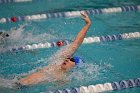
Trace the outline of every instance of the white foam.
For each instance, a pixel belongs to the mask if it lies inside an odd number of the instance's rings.
[[[27,24],[24,25],[22,25],[18,28],[14,28],[9,31],[9,36],[10,34],[9,40],[14,43],[21,43],[19,44],[24,43],[35,43],[42,42],[42,43],[48,40],[55,39],[56,39],[56,37],[47,33],[39,34],[40,35],[35,35],[31,32],[34,32],[32,30],[27,32],[26,34],[25,29],[26,25],[29,25]]]
[[[15,86],[16,79],[15,81],[15,79],[11,80],[6,79],[2,78],[0,78],[0,87],[7,88],[14,88]]]
[[[94,79],[98,77],[96,76],[98,76],[100,71],[100,67],[98,65],[88,64],[84,64],[84,66],[82,67],[83,68],[78,70],[78,68],[74,69],[70,76],[68,77],[70,80],[74,78],[75,79],[79,82],[81,82],[86,79],[88,80],[89,79],[93,78]],[[88,76],[93,76],[91,77]]]
[[[25,45],[29,44],[34,43],[46,43],[48,41],[55,40],[57,39],[56,36],[52,35],[48,33],[36,34],[38,35],[33,34],[33,30],[27,31],[29,32],[25,31],[25,28],[27,25],[30,26],[30,24],[24,24],[22,25],[21,25],[17,28],[13,27],[15,28],[12,28],[8,31],[5,30],[1,32],[5,32],[9,34],[9,37],[5,38],[7,39],[3,41],[5,42],[0,41],[0,52],[4,52],[7,51],[8,48],[9,50],[14,47],[14,48],[17,47],[27,44]]]

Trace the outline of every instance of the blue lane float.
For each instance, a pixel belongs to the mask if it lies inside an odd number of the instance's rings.
[[[134,33],[129,32],[131,33],[118,34],[114,35],[110,35],[98,37],[88,37],[84,39],[83,43],[98,43],[103,42],[114,41],[119,40],[132,39],[140,38],[140,32],[132,32]]]
[[[140,38],[140,32],[135,32],[131,33],[127,33],[114,35],[110,35],[98,37],[90,37],[84,38],[83,44],[96,43],[106,42],[120,40],[135,39]],[[72,41],[68,40],[60,40],[56,42],[54,42],[48,43],[50,42],[36,44],[28,45],[21,46],[17,47],[14,47],[8,50],[8,51],[13,52],[28,50],[38,49],[43,48],[60,47],[70,44]]]
[[[113,90],[117,90],[129,88],[140,87],[140,78],[138,78],[134,79],[124,80],[117,82],[113,82],[111,83]]]
[[[119,35],[114,35],[102,36],[100,37],[100,41],[104,42],[109,41],[120,40],[124,39],[123,38],[121,34],[117,34]]]
[[[112,91],[116,91],[124,89],[135,88],[136,87],[140,87],[140,78],[136,78],[136,79],[123,80],[116,82],[109,83],[99,84],[86,86],[82,86],[78,88],[65,89],[61,90],[52,91],[46,92],[42,92],[45,93],[94,93],[105,92]]]
[[[9,18],[0,18],[0,23],[7,23],[12,22],[27,21],[36,20],[43,19],[56,18],[60,18],[73,17],[77,17],[81,16],[80,12],[86,11],[87,13],[91,15],[100,14],[115,13],[125,12],[132,11],[136,11],[140,10],[140,5],[136,5],[138,6],[127,6],[119,7],[111,8],[95,9],[84,10],[78,11],[63,12],[49,13],[45,13],[33,15],[21,16],[16,16]],[[0,2],[13,2],[13,0],[5,0],[0,0]],[[22,1],[23,0],[15,0],[14,0],[15,1],[17,2]],[[12,19],[14,18],[15,20],[13,21]],[[24,0],[23,1],[27,1],[29,0]]]
[[[0,4],[5,3],[13,3],[26,2],[31,2],[33,0],[0,0]]]

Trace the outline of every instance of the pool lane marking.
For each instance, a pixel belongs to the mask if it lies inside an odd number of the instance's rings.
[[[60,18],[73,17],[77,17],[81,16],[80,12],[84,11],[88,11],[86,12],[91,15],[100,14],[116,13],[124,12],[133,11],[139,11],[140,9],[140,5],[136,5],[138,6],[129,6],[117,7],[111,8],[95,9],[84,10],[78,11],[73,11],[63,12],[49,13],[45,13],[33,15],[20,16],[16,16],[16,15],[12,17],[4,18],[0,18],[0,23],[7,23],[12,22],[27,21],[38,20],[43,19],[56,18]],[[18,1],[20,0],[16,0]]]
[[[113,35],[109,35],[97,37],[98,36],[92,37],[90,37],[84,38],[83,44],[96,43],[107,42],[119,40],[123,40],[134,39],[140,38],[140,32],[129,32],[131,33],[126,33]],[[7,51],[14,52],[28,50],[39,49],[44,48],[59,47],[67,45],[71,43],[73,41],[69,40],[60,40],[57,42],[51,42],[50,44],[50,42],[35,44],[29,45],[19,46],[13,47],[7,50]]]

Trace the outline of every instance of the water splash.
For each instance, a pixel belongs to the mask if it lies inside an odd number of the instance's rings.
[[[72,84],[72,82],[83,83],[83,81],[86,82],[88,82],[92,80],[93,81],[99,80],[101,75],[103,75],[101,74],[107,71],[112,67],[110,64],[101,64],[99,65],[93,64],[94,62],[90,63],[83,63],[85,64],[81,67],[83,68],[79,68],[75,67],[74,70],[73,68],[67,78],[71,81]]]
[[[12,41],[20,43],[20,42],[25,43],[33,43],[44,42],[45,41],[46,43],[46,40],[55,39],[56,39],[56,37],[48,33],[45,33],[37,35],[33,34],[33,31],[35,30],[31,30],[27,32],[25,29],[28,24],[23,24],[25,25],[20,25],[19,28],[13,28],[9,31],[8,32],[10,35],[9,40],[13,40]]]
[[[17,80],[17,78],[11,80],[2,78],[0,78],[0,89],[1,87],[4,88],[14,88],[16,86],[15,83]]]
[[[94,63],[91,59],[91,62],[86,62],[81,66],[83,67],[75,67],[71,70],[70,71],[66,76],[67,79],[70,80],[75,80],[79,82],[82,82],[84,80],[94,80],[98,79],[101,74],[102,76],[102,73],[104,73],[113,67],[111,66],[113,65],[101,62],[98,64],[94,64]],[[65,52],[63,52],[64,50],[69,51],[70,48],[69,48],[71,44],[68,45],[63,47],[59,50],[53,55],[48,59],[41,59],[41,61],[48,62],[48,64],[55,64],[60,65],[63,61],[64,60],[60,58],[60,54],[61,55]]]
[[[9,35],[10,36],[5,38],[3,43],[0,44],[0,51],[6,51],[6,49],[10,49],[9,48],[23,45],[37,43],[44,43],[49,41],[56,40],[59,38],[52,34],[49,34],[49,31],[48,33],[36,34],[33,33],[34,30],[26,31],[26,26],[27,28],[28,24],[23,24],[16,28],[17,27],[12,28],[8,31],[4,30],[3,32],[5,32],[9,34]]]

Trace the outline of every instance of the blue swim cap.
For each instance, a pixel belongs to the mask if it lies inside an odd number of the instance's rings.
[[[81,65],[85,62],[79,57],[73,57],[74,61],[75,61],[75,65],[78,66],[83,66]]]

